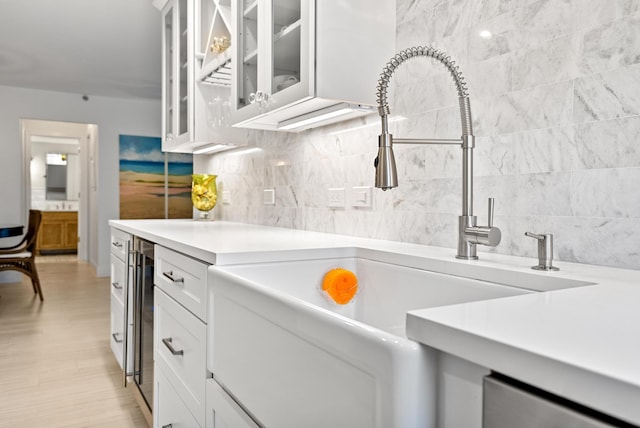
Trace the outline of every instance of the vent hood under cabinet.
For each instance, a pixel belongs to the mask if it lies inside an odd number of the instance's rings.
[[[379,72],[395,51],[395,2],[386,0],[352,0],[348,2],[336,0],[245,0],[232,2],[232,22],[231,99],[231,123],[236,127],[295,132],[368,114],[376,110],[375,90]]]

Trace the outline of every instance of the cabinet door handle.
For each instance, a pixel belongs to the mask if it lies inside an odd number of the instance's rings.
[[[172,424],[166,424],[168,425],[163,425],[162,428],[172,428]]]
[[[122,285],[121,287],[117,281],[116,282],[112,282],[112,285],[114,288],[119,290],[123,288]]]
[[[173,355],[182,355],[184,354],[183,350],[175,350],[175,349],[172,345],[172,338],[168,337],[170,338],[163,338],[162,341],[164,344],[169,350]]]
[[[163,272],[163,275],[175,283],[184,283],[184,278],[180,278],[174,277],[173,271],[168,271],[170,272]]]
[[[122,339],[118,339],[118,337],[116,337],[120,334],[118,333],[113,333],[112,336],[116,343],[122,343],[123,341]]]
[[[123,244],[119,242],[112,242],[112,245],[115,247],[119,249],[123,247]]]

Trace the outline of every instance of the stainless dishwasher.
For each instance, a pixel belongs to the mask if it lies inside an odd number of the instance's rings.
[[[637,427],[554,395],[501,375],[493,374],[484,378],[483,385],[483,428],[631,428]]]

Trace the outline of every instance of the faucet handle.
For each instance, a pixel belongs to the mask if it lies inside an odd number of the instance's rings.
[[[489,196],[488,201],[488,227],[493,227],[494,211],[494,198]]]
[[[529,232],[525,232],[525,235],[534,239],[538,240],[538,266],[532,266],[532,269],[537,270],[550,270],[557,271],[560,269],[552,265],[553,257],[553,234],[537,234]]]
[[[501,242],[501,232],[499,228],[493,226],[494,206],[494,198],[488,198],[488,226],[480,226],[476,225],[468,226],[463,223],[463,217],[460,217],[460,233],[464,234],[465,241],[470,243],[491,246],[495,247]]]

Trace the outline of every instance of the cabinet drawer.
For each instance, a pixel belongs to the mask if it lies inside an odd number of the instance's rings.
[[[112,293],[111,300],[111,318],[110,341],[111,348],[121,368],[123,367],[124,335],[124,308],[121,302],[114,298]]]
[[[253,420],[219,385],[213,378],[207,381],[207,404],[206,427],[209,428],[260,428]]]
[[[184,255],[167,249],[161,246],[156,245],[154,250],[155,252],[155,272],[154,283],[166,293],[202,320],[206,320],[206,290],[207,264],[196,260]]]
[[[112,228],[111,231],[111,242],[110,246],[112,255],[115,255],[120,259],[126,262],[127,260],[127,254],[130,247],[131,237],[128,233]]]
[[[125,323],[124,316],[124,304],[115,294],[113,288],[110,296],[111,302],[111,308],[110,321],[111,325],[110,334],[110,342],[111,348],[121,368],[124,368],[122,364],[124,341],[124,327]],[[130,373],[133,367],[132,340],[132,335],[133,331],[131,306],[129,306],[129,311],[127,321],[127,364],[127,373]],[[129,301],[131,301],[131,290],[129,290]]]
[[[155,377],[155,389],[154,393],[156,402],[154,408],[154,426],[159,428],[168,426],[173,427],[200,427],[202,426],[191,413],[180,397],[180,395],[174,388],[162,369],[156,370]]]
[[[199,421],[204,425],[205,407],[205,383],[207,376],[205,359],[206,349],[206,325],[200,320],[186,310],[167,295],[156,287],[155,298],[154,354],[156,365],[166,367],[167,376],[171,377],[175,388],[187,406]]]
[[[111,258],[111,286],[111,293],[122,303],[124,303],[124,291],[126,287],[126,277],[125,273],[126,271],[126,267],[124,261],[112,255]]]

